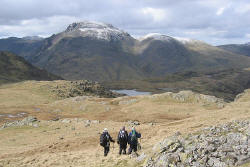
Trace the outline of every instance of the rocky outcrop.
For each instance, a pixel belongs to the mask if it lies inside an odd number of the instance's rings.
[[[67,81],[59,82],[53,87],[51,91],[57,94],[57,96],[62,97],[60,98],[65,98],[81,96],[95,96],[108,98],[112,98],[117,97],[122,95],[108,90],[106,89],[102,86],[99,83],[86,80],[80,80],[78,81]]]
[[[239,165],[244,164],[250,162],[250,120],[246,120],[244,121],[236,121],[225,124],[218,126],[209,127],[197,132],[184,136],[178,134],[174,136],[166,138],[161,142],[154,146],[153,151],[152,149],[153,154],[147,159],[144,166],[147,167],[176,166],[177,167],[191,166],[202,167],[222,167]]]
[[[157,94],[150,96],[145,96],[146,98],[157,99],[165,98],[167,99],[171,99],[178,102],[184,102],[199,103],[205,105],[215,105],[219,108],[223,108],[225,104],[224,100],[216,97],[215,96],[205,95],[197,93],[192,92],[192,91],[187,90],[185,91],[181,91],[177,93],[169,92],[168,92],[161,94]]]
[[[38,123],[39,122],[36,117],[30,116],[27,117],[22,120],[15,121],[11,122],[8,122],[4,123],[0,129],[3,129],[9,127],[15,127],[26,126],[30,126],[37,127],[39,126]]]
[[[250,89],[245,89],[247,90],[243,90],[245,91],[241,93],[236,96],[234,101],[237,102],[244,102],[249,101],[250,91]]]

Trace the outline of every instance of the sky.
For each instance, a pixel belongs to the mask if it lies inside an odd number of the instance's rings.
[[[243,43],[250,42],[250,0],[0,0],[0,38],[4,38],[12,36],[18,37],[31,36],[38,36],[47,37],[65,30],[69,24],[86,20],[93,21],[97,21],[111,24],[129,33],[135,37],[140,37],[149,33],[159,33],[175,37],[189,38],[194,39],[201,40],[213,45],[217,45],[233,43]]]

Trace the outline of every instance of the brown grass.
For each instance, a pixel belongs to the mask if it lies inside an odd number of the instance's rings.
[[[54,96],[46,90],[41,91],[41,85],[48,84],[48,82],[26,82],[18,84],[6,85],[0,88],[0,99],[5,101],[0,101],[0,113],[16,113],[25,111],[30,115],[36,115],[41,121],[39,128],[27,127],[17,127],[7,128],[0,131],[0,166],[85,166],[137,166],[134,160],[129,158],[129,156],[118,156],[118,146],[116,143],[114,151],[112,148],[108,157],[103,157],[103,151],[99,144],[99,138],[100,132],[106,126],[115,140],[120,127],[124,125],[129,128],[128,120],[137,120],[142,124],[136,127],[142,134],[142,149],[139,153],[145,152],[147,154],[151,153],[152,146],[167,136],[171,135],[178,131],[184,134],[195,131],[204,127],[223,123],[237,119],[243,119],[250,118],[250,94],[246,93],[241,100],[227,104],[225,108],[221,109],[210,109],[198,103],[192,102],[182,103],[165,98],[155,99],[142,96],[136,97],[129,97],[126,99],[137,99],[137,101],[131,104],[119,105],[119,101],[124,100],[124,98],[111,99],[101,98],[90,98],[80,101],[76,101],[72,98],[61,100],[56,100],[56,97],[48,98]],[[73,121],[68,124],[60,121],[54,122],[48,122],[47,120],[55,117],[68,118],[78,118],[94,120],[101,120],[101,124],[93,124],[89,127],[85,127],[83,122],[79,122]],[[149,122],[156,122],[154,126],[149,125]],[[39,112],[34,109],[39,107]],[[2,122],[8,120],[5,117]],[[61,112],[56,112],[56,110],[61,110]],[[26,96],[32,96],[33,98]]]

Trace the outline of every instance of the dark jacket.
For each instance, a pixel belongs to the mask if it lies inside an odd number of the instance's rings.
[[[132,130],[129,134],[128,139],[128,143],[134,145],[135,145],[139,142],[138,141],[137,139],[140,138],[141,138],[141,134],[135,131],[136,136],[137,138],[136,139],[135,141],[131,141],[132,134]]]
[[[111,142],[115,142],[109,134],[108,132],[103,132],[100,137],[100,141],[102,146],[105,147],[109,147],[110,143]]]
[[[124,140],[121,140],[120,135],[121,134],[123,130],[120,130],[118,134],[117,141],[118,144],[127,145],[128,141],[128,133],[125,129],[125,136]]]

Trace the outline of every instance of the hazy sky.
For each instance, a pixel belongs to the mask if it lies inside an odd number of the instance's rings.
[[[243,43],[250,42],[250,0],[0,0],[0,38],[12,36],[22,37],[35,35],[48,36],[63,31],[71,23],[86,20],[98,21],[112,24],[117,27],[126,31],[133,36],[137,37],[151,33],[160,33],[172,36],[191,38],[205,41],[211,44]]]

